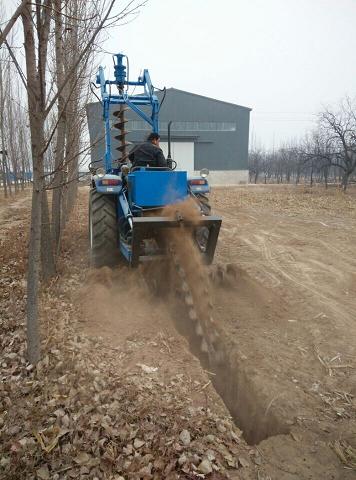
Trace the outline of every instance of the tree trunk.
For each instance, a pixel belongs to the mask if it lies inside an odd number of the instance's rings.
[[[20,138],[20,142],[21,162],[21,190],[23,191],[25,187],[26,179],[26,171],[25,160],[24,143],[25,141],[23,132],[21,131]]]
[[[18,163],[17,152],[18,138],[15,132],[14,120],[15,118],[15,112],[13,106],[13,102],[9,101],[7,105],[7,127],[9,139],[13,139],[9,142],[8,149],[11,160],[12,168],[12,175],[13,177],[15,194],[18,193]]]
[[[324,177],[324,179],[325,189],[329,188],[328,187],[328,181],[329,171],[329,167],[324,167],[323,171]]]
[[[344,192],[346,192],[348,184],[349,179],[351,172],[347,171],[345,171],[342,177],[342,187]]]
[[[38,39],[37,74],[38,72],[37,81],[39,89],[41,128],[41,136],[39,144],[41,148],[40,153],[42,157],[42,176],[44,173],[44,146],[45,144],[44,133],[46,101],[46,67],[48,47],[48,41],[51,13],[51,2],[47,0],[42,7],[37,2],[36,6],[37,34]],[[42,277],[47,280],[55,274],[53,253],[51,231],[51,226],[49,216],[47,198],[46,192],[43,191],[40,198],[46,203],[42,205],[41,222],[42,220],[41,233],[41,244],[45,249],[41,254]],[[45,183],[42,179],[42,189],[45,190]]]
[[[314,166],[313,161],[311,165],[310,176],[310,185],[312,188],[313,184],[313,180]]]
[[[27,79],[28,87],[27,92],[29,112],[29,119],[31,135],[31,143],[33,167],[33,183],[31,217],[31,221],[28,258],[27,295],[27,335],[28,359],[31,364],[37,363],[40,358],[40,334],[38,316],[38,297],[40,270],[41,226],[42,208],[43,172],[44,121],[41,97],[41,90],[36,69],[36,57],[32,18],[29,5],[22,14],[24,31]]]
[[[52,209],[52,235],[55,254],[58,257],[61,231],[61,213],[62,207],[63,185],[64,175],[63,177],[65,142],[65,130],[66,126],[65,107],[65,100],[63,92],[58,97],[58,112],[60,116],[58,123],[55,154],[54,175],[53,186]],[[61,0],[55,0],[54,4],[55,8],[55,41],[56,63],[56,77],[58,88],[62,85],[64,81],[63,35],[63,30],[61,10]]]
[[[41,202],[42,200],[41,221],[41,254],[42,278],[44,282],[48,282],[52,278],[53,278],[56,272],[54,260],[52,252],[51,238],[50,219],[49,214],[47,192],[43,187]]]
[[[78,64],[74,71],[71,79],[68,84],[68,88],[70,92],[70,99],[67,106],[67,111],[70,113],[66,119],[66,148],[65,157],[68,170],[67,181],[67,185],[64,193],[65,197],[64,206],[64,221],[66,221],[75,204],[77,194],[78,160],[78,154],[80,146],[81,119],[79,113],[80,91],[80,86],[77,79],[80,73]],[[68,44],[74,52],[78,55],[80,50],[80,46],[78,42],[78,27],[76,24],[71,30]],[[78,3],[74,3],[71,9],[71,15],[77,17],[79,13]],[[67,66],[68,70],[72,69],[74,63],[70,62]],[[75,60],[76,55],[72,56]]]
[[[41,159],[34,159],[33,176],[32,209],[31,207],[31,224],[29,248],[28,252],[29,258],[27,284],[27,333],[28,359],[31,364],[36,364],[40,358],[40,334],[38,318],[38,295],[40,268],[41,225],[41,200],[42,190],[41,179],[42,175],[41,168]]]
[[[12,193],[12,185],[11,172],[9,163],[8,158],[8,154],[6,152],[5,155],[3,156],[5,164],[5,168],[7,185],[8,191],[11,197]],[[6,150],[4,151],[7,152]],[[6,144],[5,145],[6,147]]]
[[[298,169],[297,171],[295,183],[297,185],[299,184],[300,180],[300,172]]]
[[[2,165],[3,185],[5,198],[9,197],[8,196],[7,181],[8,181],[7,177],[6,158],[5,130],[4,127],[4,107],[5,102],[3,90],[3,84],[2,65],[0,61],[0,128],[2,159]]]

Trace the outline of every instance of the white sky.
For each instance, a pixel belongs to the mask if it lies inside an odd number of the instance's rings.
[[[153,82],[157,86],[173,87],[251,107],[251,137],[268,148],[277,147],[280,143],[300,136],[313,125],[314,115],[326,104],[334,104],[345,95],[356,96],[356,0],[149,0],[138,17],[130,24],[111,29],[109,38],[105,43],[105,48],[111,52],[123,52],[129,56],[131,77],[138,75],[141,68],[148,68]],[[104,62],[111,66],[112,58],[105,58]]]

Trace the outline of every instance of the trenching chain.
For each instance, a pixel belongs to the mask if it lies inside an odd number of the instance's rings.
[[[204,295],[202,301],[202,305],[197,304],[198,293],[194,291],[195,288],[189,285],[186,272],[173,245],[170,245],[170,251],[174,266],[179,278],[180,282],[179,290],[183,297],[185,305],[188,311],[189,318],[194,324],[195,334],[201,339],[200,344],[200,348],[201,352],[208,355],[210,364],[222,364],[224,354],[221,348],[221,342],[219,342],[219,334],[215,326],[215,322],[213,316],[213,305],[209,298],[209,287],[207,283],[209,280],[204,271],[199,274],[201,282],[203,282],[203,289]]]

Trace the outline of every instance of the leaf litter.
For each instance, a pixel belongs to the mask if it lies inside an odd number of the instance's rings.
[[[120,371],[120,351],[107,345],[103,339],[90,337],[78,332],[80,315],[71,293],[80,287],[83,281],[82,265],[74,265],[71,259],[72,243],[63,255],[63,275],[43,290],[40,307],[42,334],[42,359],[35,367],[26,362],[25,323],[25,257],[18,253],[25,250],[21,247],[27,240],[25,234],[19,235],[15,227],[5,233],[1,251],[0,337],[2,349],[0,395],[0,477],[11,479],[120,479],[237,478],[233,472],[240,469],[247,470],[248,462],[240,460],[249,456],[249,450],[241,438],[242,431],[236,428],[228,415],[210,405],[192,405],[192,383],[181,373],[165,381],[157,376],[157,368],[142,364],[130,371]],[[68,233],[74,243],[78,235],[84,238],[84,230],[76,234]],[[256,467],[251,466],[251,476],[244,474],[244,478],[256,478]],[[78,229],[78,221],[74,216],[69,228]],[[84,211],[79,211],[78,215],[83,217]]]

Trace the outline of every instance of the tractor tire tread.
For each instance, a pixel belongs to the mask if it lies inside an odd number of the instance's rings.
[[[99,268],[105,266],[113,266],[119,262],[119,252],[118,229],[115,200],[113,196],[99,193],[94,187],[90,192],[90,219],[92,231],[92,235],[90,257],[90,262],[92,266]]]

